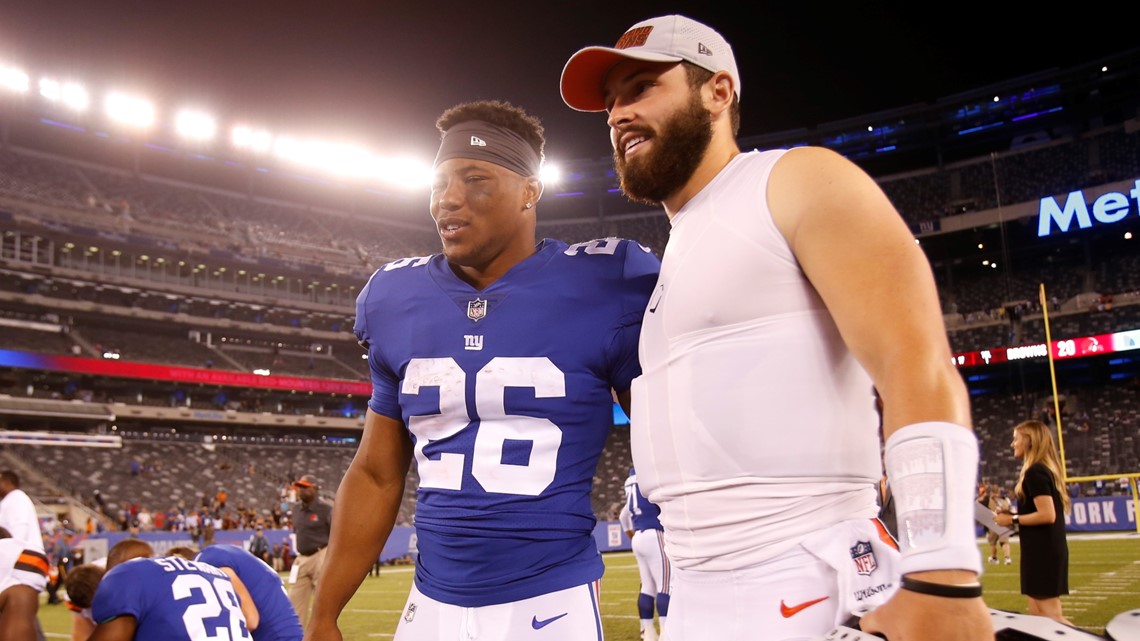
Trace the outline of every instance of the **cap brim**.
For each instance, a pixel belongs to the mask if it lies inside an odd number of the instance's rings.
[[[297,481],[292,484],[297,487],[314,487],[314,484],[313,484],[306,482],[301,481]]]
[[[635,49],[617,49],[605,47],[588,47],[577,52],[567,62],[561,75],[561,94],[565,103],[573,109],[586,112],[604,111],[606,107],[603,89],[603,85],[608,75],[614,66],[623,60],[639,60],[653,62],[680,62],[683,58],[659,53],[642,51]]]

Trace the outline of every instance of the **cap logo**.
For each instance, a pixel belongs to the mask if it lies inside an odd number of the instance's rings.
[[[714,56],[713,52],[702,43],[698,43],[698,53],[703,55],[710,56]]]
[[[632,47],[644,46],[654,26],[646,26],[629,30],[619,39],[614,48],[619,49],[624,49]]]
[[[470,139],[470,145],[475,146],[486,147],[487,143],[479,137],[472,135]]]

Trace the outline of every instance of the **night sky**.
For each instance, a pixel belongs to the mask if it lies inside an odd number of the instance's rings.
[[[138,91],[163,106],[201,105],[215,113],[224,126],[239,119],[296,136],[352,140],[378,153],[408,153],[431,159],[439,139],[433,123],[440,112],[458,102],[488,98],[509,99],[542,118],[547,130],[549,159],[600,158],[610,153],[602,115],[574,113],[560,101],[558,79],[565,60],[582,45],[611,45],[627,27],[648,16],[677,12],[708,22],[724,34],[736,51],[742,77],[743,136],[781,131],[913,104],[1055,67],[1090,61],[1137,46],[1133,15],[1047,12],[1041,3],[1022,3],[1038,11],[993,8],[1003,3],[846,2],[825,11],[818,2],[562,2],[340,1],[245,1],[4,0],[0,5],[0,61],[21,65],[35,78],[41,72],[78,78],[94,92],[113,87]],[[1095,4],[1066,4],[1084,9]]]

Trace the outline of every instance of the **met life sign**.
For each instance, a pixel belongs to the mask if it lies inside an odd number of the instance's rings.
[[[1094,189],[1087,196],[1084,190],[1071,191],[1066,197],[1063,206],[1052,196],[1040,199],[1038,236],[1042,237],[1069,232],[1075,223],[1078,229],[1087,229],[1096,224],[1109,224],[1118,222],[1140,211],[1140,179],[1136,179],[1131,190],[1124,192],[1110,191],[1097,195]],[[1090,208],[1087,200],[1095,195]]]

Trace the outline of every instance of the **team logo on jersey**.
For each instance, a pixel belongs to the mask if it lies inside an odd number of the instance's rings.
[[[850,552],[858,574],[868,576],[872,574],[877,568],[877,562],[871,545],[869,541],[858,541],[855,546],[850,548]]]
[[[417,606],[413,603],[409,603],[406,610],[403,618],[407,623],[411,623],[414,618],[416,612]]]
[[[464,349],[468,351],[480,351],[483,349],[484,339],[483,335],[464,335]]]
[[[487,312],[487,301],[482,299],[477,298],[468,302],[467,311],[468,318],[476,322],[484,318]]]
[[[648,311],[651,313],[655,313],[660,303],[663,296],[665,287],[663,283],[660,283],[655,289],[651,296],[648,306]]]

